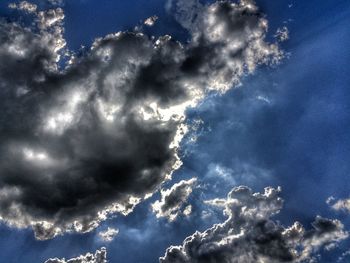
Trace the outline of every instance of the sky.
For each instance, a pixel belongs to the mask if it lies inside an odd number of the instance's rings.
[[[350,138],[349,82],[350,40],[349,29],[350,6],[347,0],[242,1],[150,0],[110,1],[77,0],[16,2],[6,0],[0,2],[0,111],[0,257],[8,262],[83,263],[127,262],[132,263],[173,262],[315,262],[328,263],[349,261],[350,197]]]

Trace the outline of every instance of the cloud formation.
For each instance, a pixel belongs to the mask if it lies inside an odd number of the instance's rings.
[[[101,249],[96,251],[95,254],[88,253],[85,255],[78,256],[78,257],[66,260],[64,259],[52,258],[45,261],[44,263],[107,263],[107,252],[105,248],[101,248]]]
[[[156,22],[158,19],[159,18],[155,15],[152,16],[148,18],[144,21],[144,24],[148,26],[153,26]]]
[[[215,199],[206,202],[208,204],[225,208],[224,213],[229,217],[224,223],[216,224],[202,233],[198,231],[191,236],[186,238],[181,246],[172,246],[167,249],[164,257],[160,258],[160,262],[165,263],[175,262],[192,263],[200,262],[202,263],[209,262],[214,263],[229,262],[233,263],[244,262],[250,263],[257,262],[311,262],[316,253],[323,247],[340,241],[346,238],[349,234],[344,230],[344,226],[337,220],[326,219],[318,216],[312,224],[313,229],[307,231],[299,222],[295,222],[291,227],[286,228],[271,219],[275,215],[282,209],[283,201],[278,195],[280,192],[280,188],[276,188],[266,187],[264,193],[253,193],[251,189],[245,186],[241,186],[233,189],[228,195],[226,199]]]
[[[341,199],[337,200],[333,197],[331,197],[327,199],[327,204],[330,205],[333,210],[337,211],[341,211],[345,212],[350,213],[350,198],[345,199]]]
[[[88,232],[95,228],[112,213],[128,214],[143,199],[158,190],[161,186],[181,164],[177,154],[179,143],[186,130],[184,122],[186,108],[195,105],[210,91],[224,92],[240,82],[241,77],[254,71],[256,65],[275,63],[283,56],[277,45],[265,42],[267,23],[252,1],[241,1],[240,3],[220,2],[200,8],[190,30],[192,38],[189,43],[183,44],[166,35],[156,39],[139,32],[118,32],[95,40],[91,48],[80,54],[71,55],[67,66],[60,70],[60,58],[72,53],[64,47],[66,43],[62,36],[64,14],[61,8],[43,11],[28,7],[35,15],[36,28],[29,29],[18,23],[0,22],[0,60],[7,63],[0,65],[0,112],[0,136],[2,143],[0,147],[0,219],[13,227],[32,227],[38,239],[45,240],[66,232]]]
[[[275,35],[275,37],[276,37],[278,41],[282,42],[288,40],[289,38],[289,31],[287,27],[285,26],[281,28],[278,28]]]
[[[116,228],[107,227],[109,228],[105,231],[103,231],[99,232],[99,236],[102,240],[107,242],[111,242],[119,232],[119,229],[114,229]]]
[[[190,194],[192,193],[193,187],[196,182],[196,178],[193,178],[189,180],[183,180],[178,183],[174,184],[170,189],[166,190],[161,190],[161,200],[158,200],[152,204],[152,209],[155,214],[156,212],[156,218],[165,217],[170,221],[174,220],[182,213],[188,216],[191,212],[192,209],[191,206],[186,206],[181,212],[181,209],[186,202]]]

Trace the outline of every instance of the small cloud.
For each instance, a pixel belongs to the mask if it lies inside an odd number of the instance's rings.
[[[264,102],[268,104],[271,104],[271,100],[267,97],[266,96],[258,95],[256,98],[259,100]]]
[[[63,5],[64,0],[48,0],[48,2],[52,5],[57,5],[58,6]]]
[[[183,214],[186,216],[190,216],[190,215],[192,212],[192,205],[188,205],[188,207],[187,205],[183,211]]]
[[[37,5],[30,3],[26,1],[22,1],[18,4],[14,3],[10,3],[8,6],[9,8],[14,9],[20,10],[23,11],[30,13],[35,13],[37,9]]]
[[[278,28],[274,36],[275,36],[276,39],[280,42],[281,42],[285,41],[289,39],[289,31],[287,27],[285,26],[281,28]]]
[[[158,19],[158,16],[154,15],[155,16],[152,16],[148,18],[144,21],[144,24],[148,26],[153,26]]]
[[[119,232],[119,229],[114,229],[116,228],[107,227],[109,228],[106,231],[102,231],[98,233],[98,234],[101,239],[102,240],[106,242],[111,242]]]
[[[326,202],[332,209],[336,211],[340,211],[348,213],[350,213],[350,198],[345,199],[341,199],[337,200],[332,196],[328,198]]]
[[[181,212],[181,208],[186,203],[189,196],[192,192],[193,186],[197,180],[195,177],[187,181],[183,180],[178,183],[173,185],[170,189],[166,190],[161,190],[161,200],[157,200],[156,202],[152,204],[152,209],[154,213],[156,213],[156,218],[165,217],[170,221],[174,221]],[[191,213],[192,209],[192,205],[188,205],[182,212],[184,214],[187,216]]]
[[[101,249],[96,251],[95,254],[90,253],[86,253],[88,254],[78,256],[78,257],[67,260],[65,259],[51,258],[45,261],[44,263],[107,263],[107,253],[106,248],[102,247]]]

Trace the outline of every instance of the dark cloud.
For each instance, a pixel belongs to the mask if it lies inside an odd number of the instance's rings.
[[[225,91],[238,82],[243,75],[253,71],[256,65],[278,61],[283,55],[277,46],[264,41],[267,23],[252,3],[244,1],[238,4],[222,2],[202,8],[192,29],[192,40],[185,45],[173,40],[169,35],[155,39],[137,32],[119,32],[96,40],[90,49],[81,55],[71,56],[69,65],[60,71],[58,64],[61,56],[69,54],[62,36],[64,15],[61,8],[35,12],[37,28],[30,30],[18,24],[0,21],[0,60],[7,62],[0,65],[0,96],[1,100],[0,137],[2,142],[0,146],[0,218],[12,226],[33,228],[38,239],[47,239],[67,231],[87,232],[93,229],[110,214],[118,212],[126,215],[131,212],[134,206],[159,188],[162,184],[181,163],[177,155],[179,143],[186,129],[184,110],[201,100],[208,90]]]
[[[183,213],[188,215],[190,213],[188,205],[182,212],[181,210],[186,202],[190,194],[192,193],[193,187],[196,181],[196,178],[193,178],[189,180],[183,180],[178,183],[174,184],[170,189],[166,190],[161,190],[161,201],[157,200],[156,202],[152,204],[152,209],[154,213],[156,213],[157,218],[166,217],[170,221],[175,220],[179,214]]]
[[[47,263],[107,263],[107,252],[105,248],[101,248],[101,249],[96,251],[95,254],[87,253],[86,255],[82,255],[75,258],[69,259],[68,260],[55,258],[49,259],[44,262]]]
[[[204,263],[205,262],[217,263],[228,262],[245,262],[249,263],[258,262],[311,262],[316,253],[322,248],[327,245],[333,244],[346,238],[349,234],[343,230],[343,225],[337,220],[326,219],[318,216],[312,225],[313,229],[309,230],[305,230],[301,224],[296,222],[291,226],[286,228],[271,219],[271,217],[279,213],[283,205],[283,200],[278,196],[280,189],[276,189],[269,187],[265,188],[265,193],[253,193],[251,189],[244,186],[234,188],[228,195],[226,199],[216,199],[205,202],[208,204],[225,208],[224,212],[229,218],[221,224],[217,224],[203,232],[197,232],[186,238],[181,246],[172,246],[168,248],[164,257],[160,258],[160,262],[164,263],[177,262],[189,262],[193,263],[198,262]]]

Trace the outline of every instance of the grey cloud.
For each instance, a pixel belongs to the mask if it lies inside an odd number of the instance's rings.
[[[183,180],[178,183],[174,184],[170,189],[166,190],[161,190],[161,201],[157,200],[156,202],[152,204],[152,209],[154,213],[156,213],[157,218],[166,217],[170,222],[176,219],[178,215],[182,213],[186,215],[189,215],[191,211],[191,207],[187,206],[182,212],[181,209],[186,202],[190,194],[192,193],[193,187],[196,182],[196,178],[193,178],[189,180]]]
[[[107,252],[105,248],[101,248],[101,249],[96,251],[95,254],[89,253],[88,253],[85,255],[78,256],[78,257],[66,260],[64,259],[52,258],[45,261],[45,263],[107,263]]]
[[[282,209],[283,201],[279,196],[280,188],[276,188],[266,187],[264,193],[253,193],[251,189],[245,186],[241,186],[233,189],[228,195],[226,199],[216,199],[207,201],[207,204],[213,205],[225,208],[224,213],[228,217],[226,221],[220,224],[217,224],[203,232],[197,232],[185,239],[182,245],[178,246],[172,246],[168,248],[164,257],[160,258],[160,262],[164,263],[177,262],[189,262],[193,263],[198,262],[204,263],[205,262],[217,263],[229,262],[233,263],[244,262],[250,263],[257,262],[310,262],[321,248],[325,246],[345,239],[349,234],[343,230],[344,226],[337,220],[326,219],[318,216],[312,225],[314,229],[306,230],[300,223],[296,222],[290,227],[286,228],[271,219],[275,215]]]
[[[190,31],[195,30],[196,28],[196,24],[198,21],[198,15],[202,14],[204,12],[204,8],[206,8],[197,0],[168,0],[166,6],[166,8],[167,12],[173,14],[175,19],[177,20],[180,25]]]
[[[191,32],[193,39],[187,44],[180,43],[167,36],[154,39],[141,33],[129,32],[120,32],[95,40],[91,48],[83,54],[72,56],[69,66],[60,71],[58,64],[60,57],[67,52],[62,36],[64,15],[60,8],[36,13],[37,30],[27,29],[16,23],[0,22],[0,60],[7,62],[0,65],[0,112],[0,137],[2,142],[0,146],[0,218],[9,225],[17,227],[32,227],[38,239],[48,239],[68,231],[87,232],[95,228],[112,213],[128,214],[140,202],[159,188],[181,164],[177,154],[179,143],[187,129],[184,123],[186,108],[197,104],[209,90],[223,92],[238,83],[242,76],[253,71],[257,64],[277,62],[283,54],[276,45],[264,42],[267,23],[251,3],[244,1],[238,4],[223,2],[203,7],[197,17],[198,21]]]

